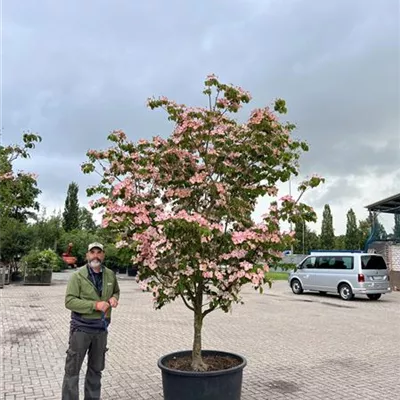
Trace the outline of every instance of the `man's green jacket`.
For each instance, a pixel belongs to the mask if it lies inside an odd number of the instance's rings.
[[[73,274],[68,282],[65,299],[65,304],[66,308],[81,315],[81,317],[88,319],[100,319],[102,316],[100,311],[96,311],[96,302],[101,301],[108,301],[112,296],[119,300],[120,290],[116,277],[113,271],[103,266],[102,285],[102,293],[101,298],[94,285],[90,280],[87,265],[85,265]],[[106,313],[106,318],[110,320],[111,314],[111,306]]]

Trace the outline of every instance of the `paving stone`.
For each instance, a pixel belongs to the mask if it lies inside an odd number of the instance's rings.
[[[400,348],[398,344],[400,328],[400,292],[387,295],[377,302],[360,299],[346,303],[334,296],[306,295],[296,296],[291,293],[286,282],[276,282],[273,288],[260,295],[250,288],[244,289],[245,306],[235,306],[232,313],[214,312],[205,319],[203,342],[204,348],[230,351],[244,355],[249,363],[244,371],[242,400],[330,400],[349,399],[354,400],[397,399],[400,391]],[[0,391],[3,399],[60,399],[69,330],[69,312],[64,307],[64,295],[70,272],[55,275],[54,284],[48,287],[9,285],[0,291],[0,318],[1,322],[0,357]],[[151,294],[142,292],[133,280],[120,278],[121,298],[120,307],[113,312],[113,320],[109,330],[109,339],[106,368],[103,374],[103,400],[162,400],[161,374],[157,366],[157,359],[168,352],[190,348],[192,336],[192,314],[178,301],[158,311],[152,309]],[[85,360],[80,378],[82,397],[86,364]]]

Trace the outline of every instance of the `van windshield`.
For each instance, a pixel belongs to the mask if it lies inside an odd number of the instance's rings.
[[[364,270],[383,270],[387,269],[387,267],[384,259],[380,256],[370,255],[372,256],[361,256],[361,262],[363,271]]]

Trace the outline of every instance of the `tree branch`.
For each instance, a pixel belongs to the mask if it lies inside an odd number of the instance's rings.
[[[180,296],[182,299],[187,308],[191,310],[192,311],[194,311],[194,308],[191,306],[189,304],[185,298],[183,294],[180,294]]]
[[[220,307],[213,306],[211,307],[207,310],[202,313],[202,317],[203,319],[210,313],[215,310],[219,308]]]
[[[307,190],[303,190],[300,194],[298,198],[295,203],[296,205],[298,203],[305,192]]]
[[[189,287],[185,285],[185,288],[187,292],[188,297],[192,300],[190,301],[194,301],[195,297]]]

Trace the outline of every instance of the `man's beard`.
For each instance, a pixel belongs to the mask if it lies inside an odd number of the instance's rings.
[[[89,262],[90,267],[95,268],[97,268],[101,266],[101,261],[98,259],[94,259]]]

